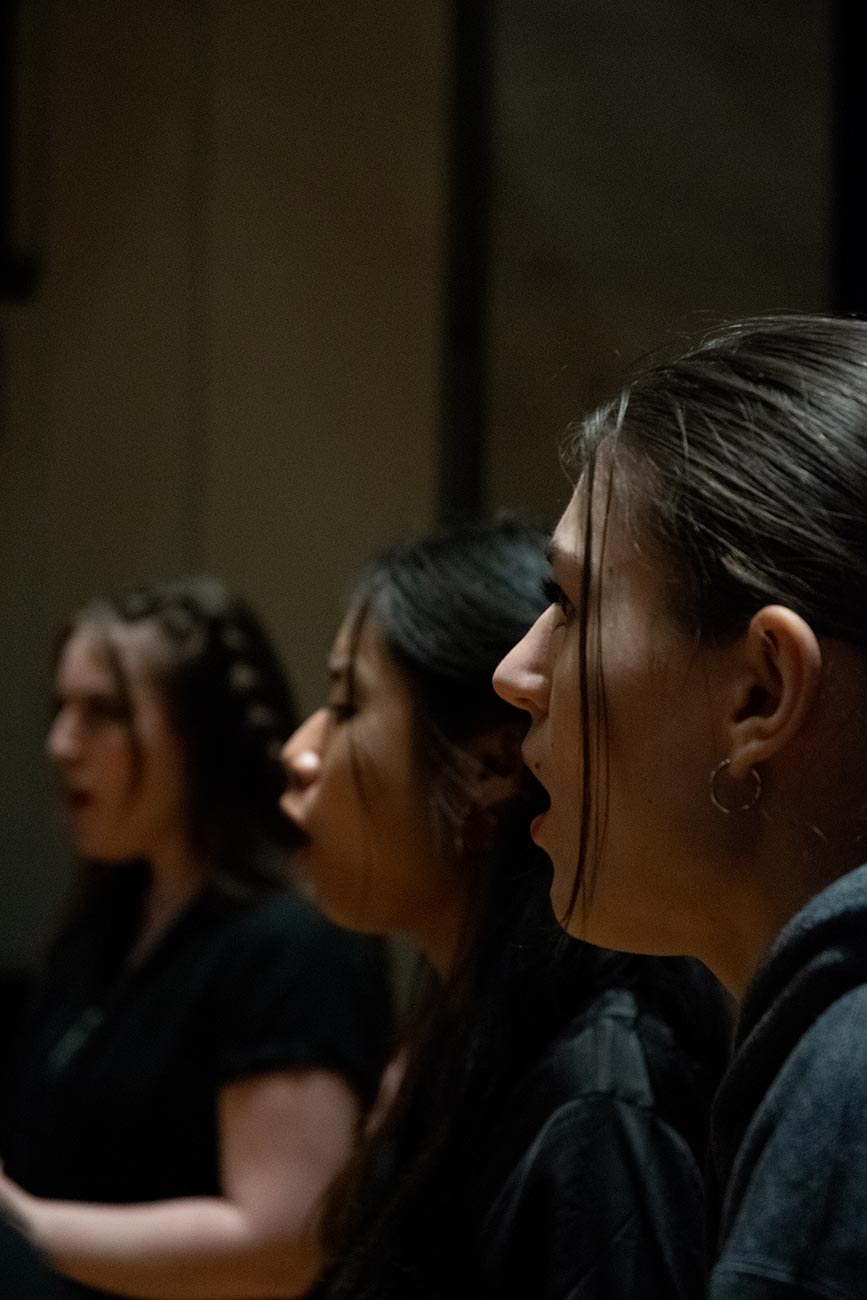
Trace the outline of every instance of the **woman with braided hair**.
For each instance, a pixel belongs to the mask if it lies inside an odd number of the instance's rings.
[[[5,1144],[0,1201],[79,1296],[219,1298],[288,1297],[308,1291],[319,1270],[317,1204],[352,1149],[360,1120],[374,1098],[387,1051],[388,1003],[382,951],[376,944],[333,928],[286,885],[287,824],[278,812],[280,742],[294,725],[292,702],[273,650],[252,612],[215,580],[196,579],[142,588],[89,605],[73,618],[61,641],[56,678],[56,713],[46,745],[58,776],[71,839],[82,866],[75,903],[50,956],[21,1063],[17,1106]]]

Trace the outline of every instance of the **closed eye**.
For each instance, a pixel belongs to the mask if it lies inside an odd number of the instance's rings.
[[[574,608],[571,602],[557,582],[552,577],[548,577],[543,580],[542,588],[544,597],[550,605],[557,605],[565,615],[570,614]]]
[[[347,721],[355,715],[356,711],[355,705],[350,702],[340,701],[338,702],[327,702],[326,707],[331,713],[337,723],[342,723]]]

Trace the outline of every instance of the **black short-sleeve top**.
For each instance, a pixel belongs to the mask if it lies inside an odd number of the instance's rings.
[[[94,958],[100,943],[86,924],[70,937],[38,996],[18,1073],[17,1102],[11,1114],[3,1152],[7,1174],[29,1191],[43,1197],[117,1203],[216,1194],[220,1192],[216,1100],[221,1085],[260,1073],[284,1069],[325,1069],[345,1077],[365,1106],[373,1099],[389,1047],[388,980],[382,944],[338,930],[298,896],[282,895],[240,903],[208,891],[180,919],[142,963],[129,971]]]

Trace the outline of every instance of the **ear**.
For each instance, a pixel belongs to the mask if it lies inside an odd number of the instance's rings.
[[[751,769],[772,758],[786,747],[801,731],[818,695],[822,674],[822,653],[816,636],[804,619],[784,606],[767,606],[756,612],[749,625],[743,643],[743,672],[738,683],[728,724],[728,756],[731,760],[730,773],[734,779],[746,779]]]
[[[473,805],[483,808],[493,808],[511,798],[518,792],[522,779],[522,767],[520,749],[523,732],[513,727],[499,726],[477,733],[463,746],[472,766],[469,784]]]

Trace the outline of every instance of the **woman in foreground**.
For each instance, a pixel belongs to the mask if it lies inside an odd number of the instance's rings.
[[[318,1207],[325,1189],[350,1155],[362,1115],[374,1097],[387,1048],[383,954],[331,926],[287,887],[286,826],[276,807],[282,782],[278,748],[293,718],[287,687],[267,638],[251,611],[213,579],[144,587],[88,606],[75,617],[63,637],[56,672],[57,709],[46,747],[56,768],[71,838],[83,866],[78,899],[48,962],[21,1065],[17,1107],[8,1118],[0,1201],[79,1295],[221,1300],[297,1296],[308,1289],[319,1271]]]
[[[725,1050],[725,1031],[715,985],[686,963],[624,958],[558,937],[547,900],[550,871],[526,832],[527,821],[540,807],[538,785],[520,766],[521,716],[498,700],[489,684],[494,665],[543,608],[541,538],[514,523],[504,522],[422,539],[387,552],[362,578],[331,654],[329,701],[292,736],[283,754],[290,783],[282,806],[303,838],[297,857],[327,915],[353,930],[408,936],[423,953],[432,973],[425,1004],[406,1051],[406,1072],[396,1100],[359,1161],[332,1199],[333,1266],[322,1290],[329,1299],[496,1297],[500,1300],[695,1296],[703,1278],[701,1160],[709,1099]]]
[[[551,800],[533,835],[554,862],[553,907],[570,933],[629,952],[686,952],[702,959],[742,1002],[736,1056],[715,1103],[712,1144],[717,1259],[710,1286],[712,1298],[863,1300],[867,1288],[867,878],[867,564],[867,323],[847,320],[781,316],[732,326],[673,363],[655,367],[584,423],[571,446],[577,488],[550,547],[555,600],[495,674],[497,690],[532,717],[524,753]]]

